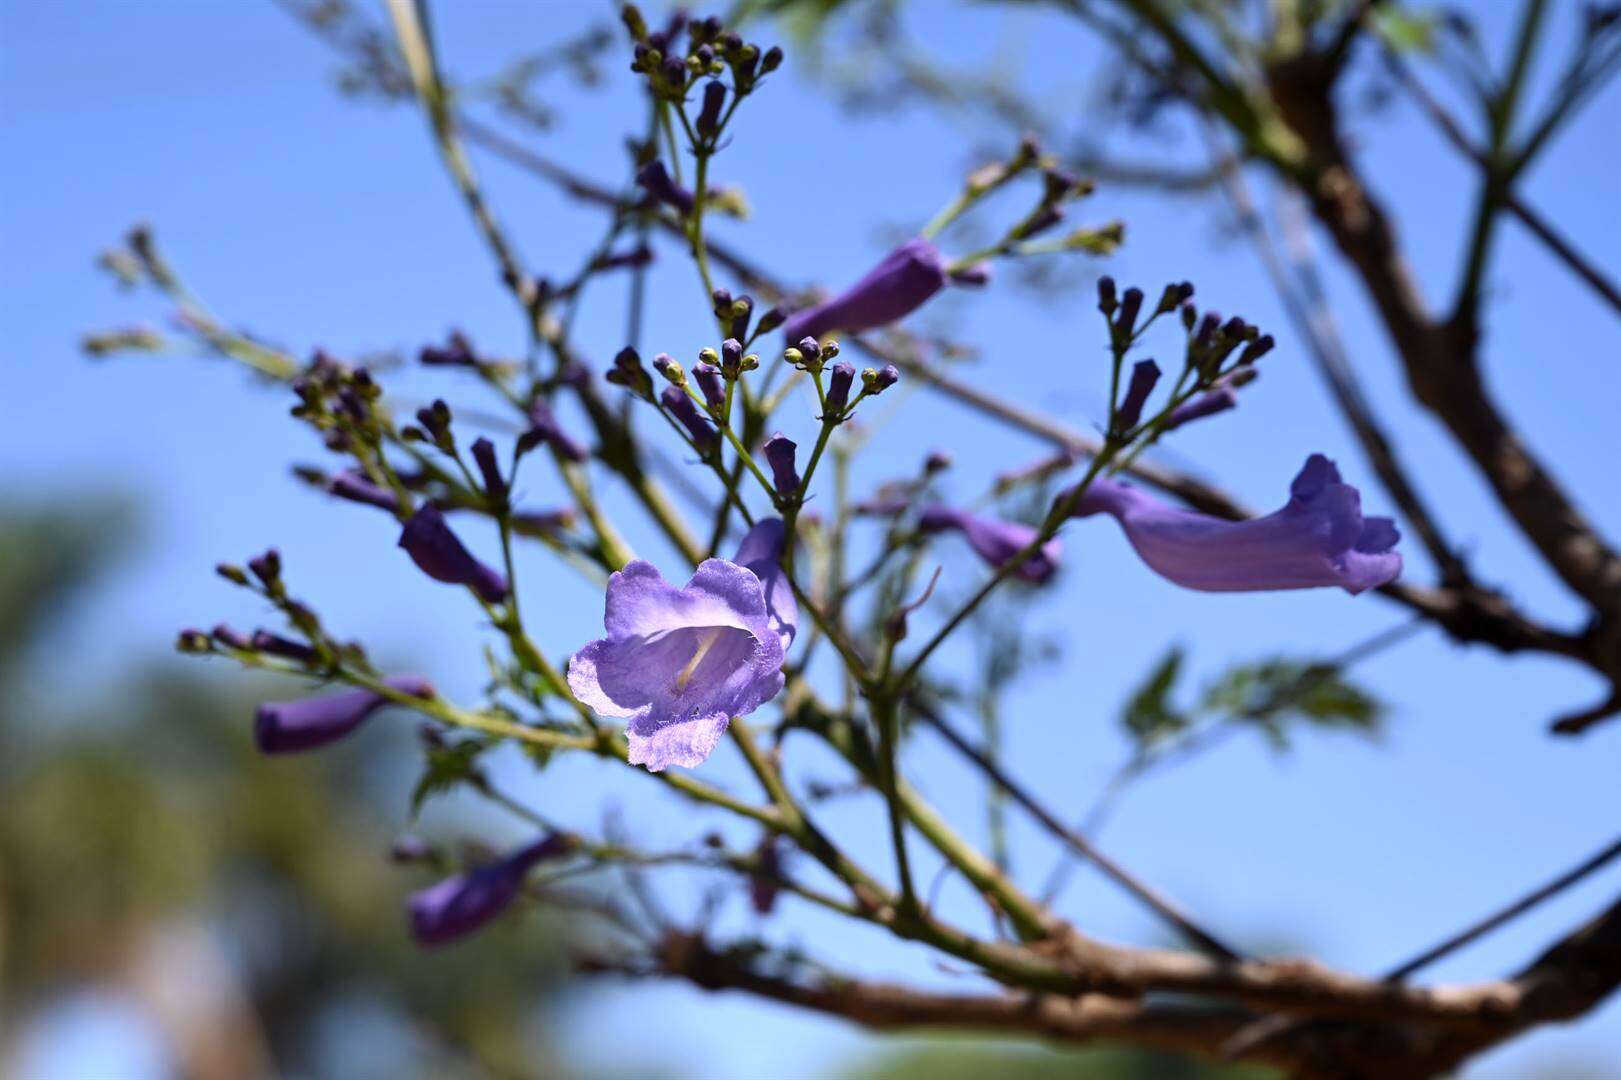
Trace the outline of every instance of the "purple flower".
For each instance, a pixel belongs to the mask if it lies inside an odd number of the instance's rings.
[[[487,603],[495,603],[505,599],[509,585],[504,575],[473,557],[445,522],[442,512],[433,503],[425,503],[407,520],[398,543],[422,571],[435,580],[472,587]]]
[[[1189,400],[1171,411],[1161,426],[1161,432],[1167,432],[1196,420],[1220,413],[1236,407],[1238,400],[1236,391],[1232,385],[1218,383],[1214,388]]]
[[[785,497],[793,495],[800,488],[800,478],[795,467],[795,455],[798,445],[780,432],[776,432],[764,443],[763,452],[771,469],[775,486],[779,494]]]
[[[785,617],[772,621],[766,585],[753,569],[718,558],[704,561],[682,590],[667,584],[653,565],[637,559],[611,576],[607,588],[604,620],[607,636],[586,645],[570,659],[567,681],[578,699],[602,715],[628,718],[629,761],[657,772],[673,764],[691,768],[708,758],[732,717],[747,715],[775,696],[783,687],[784,640],[791,640],[793,626]],[[739,558],[771,554],[771,537],[758,526],[745,539]],[[770,590],[773,600],[792,597],[784,582]],[[781,521],[776,523],[780,553]]]
[[[795,637],[798,617],[797,602],[790,583],[780,564],[786,540],[786,530],[782,519],[774,517],[760,520],[742,539],[732,561],[754,573],[761,583],[771,627],[778,633],[785,653]]]
[[[637,173],[636,180],[653,198],[671,207],[684,216],[691,213],[695,205],[695,197],[690,190],[676,183],[669,175],[662,162],[656,160],[646,165]]]
[[[1157,365],[1151,358],[1134,364],[1126,393],[1119,406],[1115,419],[1115,428],[1123,433],[1136,426],[1141,416],[1142,409],[1162,373]]]
[[[363,473],[356,470],[343,470],[328,480],[326,491],[339,498],[380,508],[392,513],[398,509],[398,503],[393,493],[375,483]]]
[[[316,748],[347,736],[380,707],[390,702],[383,696],[364,688],[290,702],[266,703],[259,706],[255,718],[254,737],[258,749],[265,754],[295,753]],[[435,692],[429,681],[414,675],[400,675],[383,679],[384,684],[400,692],[421,698],[432,698]]]
[[[250,640],[250,645],[253,650],[293,660],[302,663],[309,663],[317,658],[316,650],[305,644],[288,639],[261,629],[254,632]]]
[[[1038,530],[1025,524],[980,516],[943,505],[935,505],[925,509],[921,515],[920,528],[928,534],[951,529],[961,531],[973,550],[990,565],[999,568],[1038,537]],[[1032,583],[1042,583],[1049,579],[1056,569],[1061,552],[1060,542],[1055,538],[1046,542],[1014,572],[1015,576]]]
[[[700,453],[707,454],[715,449],[719,441],[719,434],[702,415],[689,395],[679,387],[669,385],[661,394],[661,400],[666,408],[687,431]]]
[[[501,474],[494,445],[487,438],[481,437],[471,445],[472,455],[484,481],[486,493],[493,499],[498,501],[505,500],[508,492],[507,484]]]
[[[795,314],[785,324],[786,340],[795,341],[807,336],[819,338],[832,330],[859,332],[876,328],[903,318],[935,295],[946,283],[946,272],[940,253],[927,239],[915,238],[893,251],[857,283],[835,298]]]
[[[1338,586],[1353,594],[1388,583],[1400,574],[1403,559],[1393,549],[1400,536],[1391,518],[1362,516],[1358,490],[1342,482],[1335,465],[1321,454],[1313,454],[1292,482],[1290,500],[1281,510],[1250,521],[1232,522],[1166,504],[1133,486],[1111,479],[1096,477],[1079,501],[1073,516],[1107,513],[1118,520],[1139,557],[1155,572],[1184,587],[1206,591],[1256,591]]]
[[[839,413],[846,407],[856,371],[853,365],[846,361],[839,361],[832,367],[826,398],[826,406],[829,413]]]
[[[588,450],[564,431],[549,405],[544,399],[537,398],[528,405],[530,428],[519,440],[519,453],[526,453],[540,443],[549,443],[564,459],[574,462],[584,462],[589,455]]]
[[[540,862],[568,854],[573,848],[573,841],[565,834],[553,833],[496,861],[455,876],[413,894],[407,903],[412,936],[422,946],[439,946],[472,933],[504,911],[521,893],[525,878],[530,869]]]
[[[712,408],[718,410],[724,407],[725,399],[725,389],[721,374],[721,369],[709,363],[700,361],[693,366],[694,379],[703,395],[707,404]]]

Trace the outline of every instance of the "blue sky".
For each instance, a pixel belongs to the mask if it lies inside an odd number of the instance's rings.
[[[517,351],[523,331],[413,112],[339,99],[330,55],[268,3],[0,1],[0,120],[9,163],[0,182],[0,284],[7,320],[4,467],[14,495],[109,490],[142,501],[145,526],[112,580],[70,624],[41,684],[114,677],[133,656],[163,654],[175,626],[256,615],[208,572],[214,561],[279,544],[298,588],[337,626],[388,654],[428,658],[440,684],[469,694],[478,685],[477,612],[406,565],[382,516],[323,502],[287,476],[287,462],[320,454],[284,416],[286,402],[225,363],[140,358],[91,364],[75,348],[85,329],[164,318],[152,301],[120,297],[90,266],[94,254],[143,219],[190,284],[225,317],[302,353],[318,343],[343,353],[419,345],[458,325],[491,351]],[[1328,963],[1374,972],[1596,849],[1612,835],[1621,734],[1605,729],[1578,743],[1549,740],[1544,721],[1599,694],[1593,678],[1555,661],[1457,649],[1429,631],[1359,670],[1393,710],[1383,743],[1309,738],[1287,759],[1243,742],[1142,786],[1108,827],[1105,847],[1235,938],[1308,941]],[[1066,534],[1066,571],[1028,616],[1032,629],[1062,637],[1064,661],[1021,682],[1007,707],[1008,755],[1051,804],[1080,811],[1124,752],[1113,718],[1130,685],[1172,640],[1186,644],[1197,676],[1271,652],[1332,652],[1400,621],[1399,609],[1333,592],[1219,597],[1180,591],[1146,572],[1104,521]],[[756,215],[720,235],[794,280],[847,281],[950,197],[979,137],[924,110],[857,118],[835,107],[792,59],[784,73],[743,112],[716,176],[746,188]],[[1128,244],[1102,267],[1126,284],[1192,279],[1205,303],[1271,328],[1281,343],[1238,411],[1182,432],[1169,453],[1261,505],[1276,505],[1308,452],[1328,452],[1377,511],[1387,505],[1281,315],[1252,252],[1207,209],[1103,188],[1082,214],[1128,221]],[[1621,535],[1615,468],[1616,320],[1520,231],[1506,225],[1491,274],[1486,365],[1499,398],[1609,536]],[[582,1067],[656,1060],[707,1077],[755,1075],[769,1063],[812,1078],[863,1052],[867,1039],[829,1021],[676,987],[578,989],[564,1007],[569,1056]],[[1476,475],[1434,422],[1409,403],[1377,322],[1351,281],[1333,271],[1329,279],[1351,354],[1428,495],[1486,576],[1550,622],[1570,623],[1578,610],[1503,519]],[[985,348],[969,377],[1083,427],[1097,422],[1106,379],[1090,286],[1037,304],[1003,287],[941,300],[921,320]],[[1473,196],[1472,175],[1408,108],[1357,124],[1360,151],[1397,211],[1420,279],[1437,303],[1449,293]],[[963,65],[1018,63],[1057,117],[1084,117],[1099,54],[1078,29],[938,3],[917,23],[930,50]],[[1614,169],[1613,89],[1529,179],[1525,192],[1602,264],[1621,270],[1621,175]],[[921,393],[881,428],[856,480],[875,484],[942,443],[957,453],[952,491],[967,498],[1039,446]],[[441,6],[439,32],[450,71],[481,73],[517,50],[607,18],[605,6],[495,1]],[[598,235],[598,220],[499,161],[475,158],[492,200],[526,258],[542,272],[566,273]],[[620,804],[649,843],[676,843],[700,826],[633,776],[571,762],[539,782],[511,773],[525,796],[590,828],[604,797]],[[603,91],[557,95],[564,121],[540,148],[592,177],[620,178],[623,134],[640,120],[617,61]],[[1433,970],[1441,981],[1488,977],[1510,969],[1615,894],[1612,872]],[[552,654],[570,652],[600,627],[600,594],[537,557],[522,566],[526,611]],[[1470,1076],[1513,1077],[1527,1060],[1621,1061],[1620,1004],[1572,1029],[1540,1033],[1478,1063]],[[846,968],[939,981],[919,952],[794,911],[783,930]],[[656,274],[647,351],[695,352],[706,328],[691,270],[667,247]],[[1099,936],[1147,941],[1160,931],[1104,881],[1081,874],[1065,909]],[[978,837],[980,785],[925,739],[907,761],[921,788]],[[622,344],[621,286],[601,287],[579,319],[581,345],[601,362]],[[864,860],[887,865],[871,805],[828,812]],[[1033,879],[1046,871],[1051,848],[1020,822],[1015,860]],[[458,392],[447,377],[414,372],[399,384],[405,396]],[[630,540],[674,575],[678,562],[638,523]],[[959,591],[977,571],[957,547],[940,551]],[[1507,6],[1480,5],[1489,41],[1501,42]],[[1549,36],[1542,81],[1572,30],[1561,21]],[[556,481],[532,471],[534,504],[560,499]],[[1191,147],[1168,136],[1132,149],[1175,157]],[[789,403],[789,434],[810,430],[809,410]],[[1409,577],[1431,574],[1410,543]],[[705,767],[732,779],[735,761]]]

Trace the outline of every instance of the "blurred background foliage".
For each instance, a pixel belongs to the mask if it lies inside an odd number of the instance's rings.
[[[538,1075],[551,1057],[537,1011],[554,993],[559,970],[556,934],[523,917],[426,960],[404,933],[403,895],[429,877],[422,869],[391,866],[388,855],[411,778],[378,770],[378,731],[324,754],[291,762],[264,759],[253,751],[248,734],[255,687],[239,678],[217,682],[157,659],[131,659],[125,675],[85,702],[59,707],[30,680],[30,661],[49,643],[54,624],[73,603],[92,603],[85,588],[127,542],[132,521],[117,503],[13,507],[0,518],[0,777],[6,809],[0,816],[0,1014],[16,1034],[34,1017],[93,988],[133,999],[160,1031],[176,1071],[194,1077],[237,1077],[267,1074],[439,1076]],[[362,1019],[386,1037],[341,1041],[326,1037],[332,1026]]]

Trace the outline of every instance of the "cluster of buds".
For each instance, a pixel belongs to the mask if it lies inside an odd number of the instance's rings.
[[[712,293],[712,310],[726,336],[739,342],[745,347],[759,337],[769,333],[784,323],[787,318],[787,311],[780,307],[769,308],[760,318],[750,334],[750,325],[755,305],[752,297],[745,295],[734,297],[728,289],[718,288]]]
[[[1273,348],[1275,343],[1271,335],[1262,335],[1257,327],[1236,316],[1223,321],[1217,313],[1208,310],[1201,318],[1191,304],[1184,304],[1182,310],[1183,325],[1189,332],[1187,347],[1187,362],[1207,381],[1216,379],[1233,353],[1243,346],[1235,366],[1248,368]]]
[[[291,409],[291,415],[308,423],[323,433],[327,447],[336,452],[347,452],[358,442],[363,445],[375,446],[381,436],[382,422],[377,406],[383,391],[365,368],[351,368],[335,360],[319,349],[302,375],[291,384],[300,402]]]
[[[665,100],[681,103],[695,80],[707,78],[716,80],[730,71],[735,92],[741,98],[754,90],[761,78],[779,68],[784,55],[776,46],[764,51],[727,29],[719,18],[713,17],[687,22],[684,14],[677,12],[663,30],[651,31],[640,11],[632,4],[621,8],[621,17],[635,44],[631,71],[647,76],[652,93]],[[700,137],[712,141],[720,131],[720,112],[724,99],[724,86],[717,81],[710,84],[716,91],[707,90],[697,129]],[[677,43],[684,28],[688,39],[684,50]]]

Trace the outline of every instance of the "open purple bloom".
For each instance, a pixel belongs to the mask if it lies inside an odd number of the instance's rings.
[[[708,758],[732,717],[747,715],[775,696],[783,687],[784,633],[781,620],[773,626],[761,577],[737,562],[711,559],[702,562],[685,588],[671,587],[650,563],[636,559],[611,576],[607,588],[604,619],[607,636],[586,645],[570,659],[567,681],[578,699],[602,715],[628,718],[629,761],[657,772],[673,764],[691,768]]]
[[[980,516],[943,505],[935,505],[924,509],[920,519],[920,527],[924,532],[931,533],[954,529],[962,532],[972,549],[989,564],[998,568],[1037,538],[1038,530],[1026,524]],[[1013,573],[1019,578],[1032,583],[1042,583],[1049,579],[1056,569],[1061,553],[1061,543],[1055,538],[1046,542]]]
[[[1074,509],[1074,517],[1106,512],[1117,519],[1138,555],[1157,573],[1182,586],[1205,591],[1258,591],[1338,586],[1353,594],[1388,583],[1400,574],[1403,559],[1393,549],[1400,536],[1391,518],[1362,516],[1358,490],[1342,481],[1334,464],[1321,454],[1313,454],[1293,480],[1290,500],[1281,510],[1250,521],[1233,522],[1167,504],[1135,487],[1109,478],[1095,478]]]
[[[521,892],[527,872],[538,863],[568,854],[574,846],[567,834],[553,833],[501,859],[447,879],[413,894],[407,903],[412,935],[419,944],[426,946],[442,945],[474,932],[509,907]]]
[[[944,261],[933,244],[922,238],[914,238],[893,251],[854,285],[835,298],[794,314],[785,324],[785,337],[791,343],[807,336],[818,338],[834,330],[858,332],[874,329],[905,317],[932,297],[945,285],[947,278]]]
[[[488,603],[495,603],[505,599],[508,589],[508,582],[503,574],[473,557],[445,522],[442,512],[433,503],[424,503],[405,524],[398,543],[422,571],[437,581],[470,586]]]
[[[347,736],[379,708],[388,703],[388,698],[366,689],[358,689],[334,694],[288,702],[261,704],[256,711],[254,737],[258,749],[265,754],[297,753],[322,746]],[[423,698],[432,698],[435,690],[428,681],[416,675],[400,675],[383,679],[385,684],[400,692]]]

